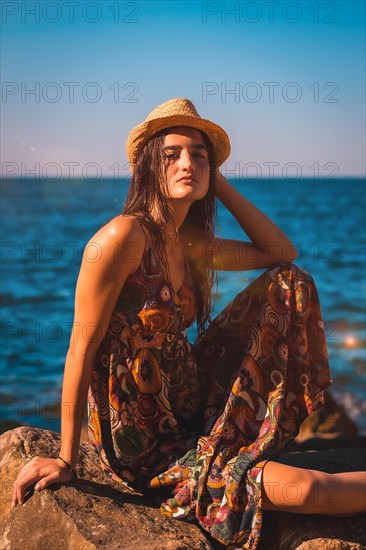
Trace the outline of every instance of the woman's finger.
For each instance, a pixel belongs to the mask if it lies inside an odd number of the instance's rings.
[[[16,501],[23,505],[25,491],[34,483],[40,479],[40,476],[37,468],[37,471],[22,472],[18,477],[14,484],[16,495]]]
[[[38,491],[42,490],[53,483],[54,483],[60,479],[60,472],[56,471],[49,475],[44,477],[39,481],[37,482],[35,486],[35,490]]]
[[[20,473],[14,483],[14,487],[12,503],[13,507],[18,502],[23,505],[24,499],[24,494],[27,488],[40,479],[40,475],[38,465],[28,463],[21,469]]]

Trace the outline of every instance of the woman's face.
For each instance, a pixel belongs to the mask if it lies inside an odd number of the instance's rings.
[[[165,161],[167,184],[171,198],[174,199],[188,199],[192,202],[201,199],[205,197],[209,189],[210,169],[208,153],[204,140],[200,131],[189,127],[175,127],[170,129],[164,139],[163,149],[165,157]]]

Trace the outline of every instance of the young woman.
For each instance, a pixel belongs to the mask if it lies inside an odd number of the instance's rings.
[[[104,225],[86,245],[76,289],[74,329],[66,360],[62,396],[62,441],[59,459],[35,457],[23,468],[14,484],[13,505],[24,500],[24,492],[35,483],[38,491],[55,482],[67,482],[72,478],[77,461],[83,414],[88,397],[89,438],[99,451],[101,466],[114,480],[123,481],[159,499],[162,512],[172,518],[196,520],[222,544],[255,549],[259,539],[263,509],[335,515],[355,514],[365,510],[365,476],[362,472],[331,474],[283,465],[275,459],[297,434],[304,418],[323,405],[323,392],[331,383],[323,324],[316,285],[309,273],[292,263],[298,253],[288,237],[224,178],[217,169],[230,154],[229,138],[222,128],[200,117],[190,100],[176,98],[156,108],[129,136],[127,148],[133,174],[127,199],[121,214]],[[244,290],[211,322],[211,294],[218,270],[246,270],[268,268]],[[251,241],[220,239],[215,234],[216,196],[233,215]],[[188,341],[186,330],[197,319],[198,336],[194,344]],[[99,247],[99,262],[88,262],[87,246]],[[327,502],[329,482],[336,489],[337,501]]]

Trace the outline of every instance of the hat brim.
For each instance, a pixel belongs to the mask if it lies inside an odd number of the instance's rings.
[[[217,167],[219,167],[229,157],[231,148],[228,135],[221,127],[209,120],[197,117],[185,115],[173,115],[171,116],[163,117],[144,122],[132,129],[127,141],[126,146],[127,153],[132,171],[133,171],[139,154],[146,143],[151,137],[161,130],[178,126],[188,126],[203,131],[211,142],[215,150]]]

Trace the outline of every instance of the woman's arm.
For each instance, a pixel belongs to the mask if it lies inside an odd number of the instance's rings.
[[[73,330],[65,363],[61,410],[61,443],[60,456],[74,467],[76,463],[80,442],[80,437],[92,367],[96,352],[108,328],[109,322],[118,297],[129,274],[136,269],[140,262],[143,254],[145,239],[143,231],[137,219],[132,217],[117,217],[101,228],[85,247],[75,294],[75,306]],[[25,491],[35,482],[40,490],[53,483],[70,480],[71,473],[63,462],[58,459],[35,457],[19,475],[14,484],[13,503],[23,503]]]
[[[231,212],[257,249],[266,254],[271,250],[271,254],[275,261],[283,259],[295,259],[297,255],[297,250],[283,231],[261,211],[235,189],[218,170],[217,177],[217,190],[216,195],[226,208]]]
[[[62,441],[60,455],[68,462],[75,466],[77,458],[83,419],[85,411],[91,371],[96,352],[107,330],[111,315],[119,294],[129,274],[136,269],[142,258],[145,237],[137,218],[129,217],[118,217],[102,228],[85,247],[82,264],[76,287],[74,325],[65,367],[62,397],[61,435]],[[97,258],[96,262],[87,258]]]
[[[83,352],[81,349],[76,351],[69,347],[65,364],[61,405],[61,442],[60,455],[69,463],[74,466],[76,465],[79,450],[81,431],[84,415],[86,409],[87,393],[90,379],[90,375],[95,355],[95,351],[91,346]]]
[[[218,170],[217,175],[217,182],[216,195],[237,220],[245,233],[249,236],[252,242],[246,242],[241,240],[213,238],[208,238],[199,234],[193,234],[188,237],[189,247],[187,253],[188,258],[195,262],[206,264],[214,269],[225,271],[241,271],[266,268],[280,262],[292,262],[297,256],[296,248],[281,229],[264,214],[236,190]]]
[[[247,242],[240,240],[216,238],[212,241],[202,240],[193,241],[189,251],[190,259],[203,261],[216,269],[221,270],[234,271],[266,268],[278,262],[287,261],[293,261],[297,256],[297,250],[285,233],[261,211],[235,189],[218,170],[217,175],[217,181],[216,196],[233,215],[252,242]]]

